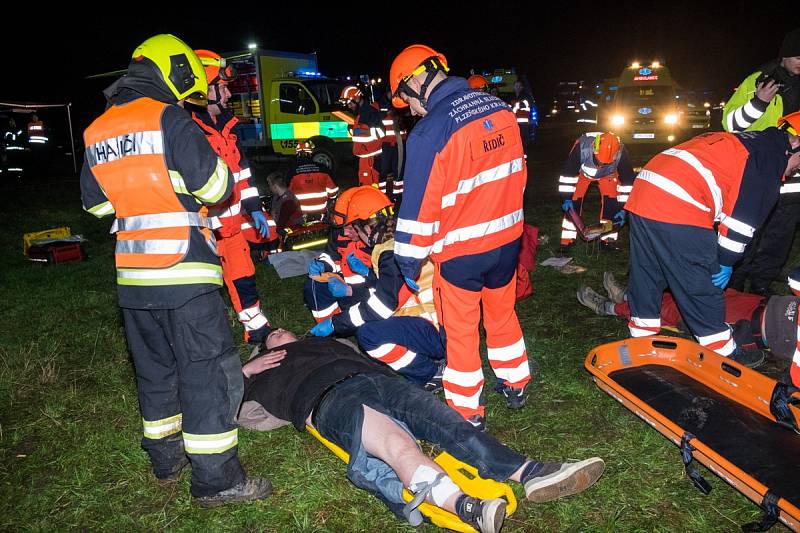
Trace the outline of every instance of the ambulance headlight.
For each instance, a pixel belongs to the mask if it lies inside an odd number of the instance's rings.
[[[665,124],[675,124],[678,122],[678,118],[677,114],[671,113],[665,116],[664,120]]]
[[[624,124],[625,120],[624,116],[620,114],[616,114],[612,116],[611,120],[611,124],[615,126],[620,126]]]

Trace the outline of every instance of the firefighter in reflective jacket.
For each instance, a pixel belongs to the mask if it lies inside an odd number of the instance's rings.
[[[234,72],[217,53],[206,50],[195,50],[203,63],[209,86],[207,106],[191,105],[192,117],[204,133],[215,152],[222,158],[233,173],[234,181],[233,191],[228,199],[210,207],[209,212],[223,269],[223,277],[239,321],[244,329],[244,340],[257,346],[264,340],[271,329],[269,321],[263,313],[255,279],[255,269],[250,253],[250,247],[242,225],[254,226],[262,238],[277,236],[274,224],[262,211],[260,198],[247,160],[241,151],[233,130],[238,121],[226,108],[230,93],[227,84],[234,79]]]
[[[329,202],[333,201],[338,194],[339,189],[332,179],[328,169],[312,161],[311,157],[315,146],[311,140],[297,142],[296,149],[297,161],[290,181],[289,188],[299,202],[301,211],[306,220],[321,220],[328,211]]]
[[[800,153],[793,153],[800,145],[800,138],[773,127],[760,132],[704,134],[661,153],[648,162],[636,178],[626,209],[631,213],[629,302],[631,311],[629,326],[631,336],[638,337],[659,333],[662,292],[668,287],[672,293],[685,322],[700,344],[740,363],[754,367],[763,362],[763,353],[738,348],[726,323],[723,291],[729,280],[733,265],[739,260],[746,246],[777,200],[782,177],[800,166]]]
[[[537,109],[533,97],[525,88],[524,83],[520,80],[516,80],[513,85],[514,93],[509,102],[516,119],[520,132],[520,136],[523,143],[525,157],[527,157],[529,140],[535,135],[535,129],[539,120],[530,120],[537,115],[531,113]]]
[[[723,129],[732,132],[757,131],[776,126],[780,117],[800,111],[800,27],[785,35],[777,58],[768,62],[742,81],[725,106],[723,118]],[[746,251],[743,259],[736,267],[731,279],[731,286],[744,291],[746,282],[750,281],[749,292],[765,295],[771,294],[770,286],[777,278],[789,258],[797,226],[800,222],[800,172],[786,178],[780,190],[780,195],[777,205]]]
[[[435,267],[433,283],[437,316],[445,331],[447,362],[443,383],[447,403],[478,428],[485,428],[484,411],[479,399],[484,383],[479,350],[480,339],[478,330],[482,309],[489,362],[498,379],[497,390],[504,395],[510,408],[523,407],[530,372],[525,344],[515,311],[515,275],[523,226],[522,202],[526,179],[526,165],[516,120],[506,104],[494,96],[470,88],[465,79],[447,76],[447,63],[444,56],[424,45],[412,45],[401,52],[392,63],[389,77],[396,107],[409,106],[412,113],[423,117],[409,135],[405,171],[405,190],[396,228],[395,258],[403,275],[411,281],[418,278],[422,264],[429,256]]]
[[[394,258],[394,252],[392,203],[386,195],[371,187],[362,187],[349,202],[344,224],[353,228],[363,244],[372,251],[371,257],[377,280],[375,286],[362,293],[360,301],[353,301],[348,309],[318,324],[310,331],[316,336],[327,336],[333,333],[345,336],[356,334],[362,348],[371,356],[385,363],[422,387],[432,380],[444,355],[444,346],[438,332],[432,290],[433,265],[427,260],[416,292],[411,291]],[[362,263],[355,268],[365,273],[370,267]],[[355,265],[356,258],[349,261]]]
[[[634,174],[625,146],[614,133],[591,132],[581,135],[575,142],[562,171],[559,181],[559,192],[562,204],[562,210],[566,212],[573,207],[578,213],[582,212],[583,199],[591,184],[596,182],[601,195],[601,206],[600,221],[624,222],[624,214],[623,207],[631,190]],[[562,249],[573,245],[577,235],[576,227],[566,215],[562,221],[561,243]],[[616,250],[611,243],[617,240],[618,233],[614,232],[601,237],[601,248],[608,250]]]
[[[381,157],[385,134],[384,124],[380,111],[377,107],[366,102],[360,90],[354,86],[347,86],[342,90],[340,99],[355,115],[355,121],[352,127],[353,153],[359,160],[358,171],[358,181],[360,185],[369,185],[376,184],[382,192],[386,193],[386,185],[385,176],[381,176]]]
[[[372,269],[371,250],[361,240],[351,224],[345,224],[349,202],[356,193],[363,190],[377,190],[371,186],[360,186],[346,190],[338,197],[328,218],[332,227],[326,250],[308,264],[308,277],[304,285],[304,300],[316,322],[322,322],[363,300],[375,286],[376,278]]]
[[[203,206],[215,205],[230,196],[234,181],[224,161],[216,155],[194,122],[180,106],[187,97],[206,98],[207,82],[199,57],[184,43],[172,35],[159,35],[147,40],[134,51],[127,74],[106,91],[111,106],[85,130],[85,161],[81,175],[82,202],[85,210],[98,217],[115,214],[117,285],[129,346],[135,366],[144,430],[142,446],[149,453],[156,478],[175,480],[189,458],[192,464],[191,493],[203,507],[263,498],[272,490],[268,480],[246,477],[237,457],[238,434],[234,420],[243,392],[240,359],[228,325],[226,309],[218,291],[223,279],[209,220],[199,212]]]

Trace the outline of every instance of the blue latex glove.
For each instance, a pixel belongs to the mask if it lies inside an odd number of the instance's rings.
[[[328,285],[330,293],[335,297],[339,298],[347,296],[347,292],[348,286],[347,284],[332,276],[328,281]]]
[[[332,319],[328,319],[319,323],[310,330],[311,334],[318,337],[325,337],[329,336],[334,332],[334,328],[332,323]]]
[[[347,262],[351,270],[355,273],[362,276],[367,276],[370,270],[368,266],[363,263],[359,258],[358,259],[352,251],[347,257]]]
[[[563,202],[561,207],[562,211],[566,212],[571,208],[573,207],[573,201],[570,199],[568,199]]]
[[[416,282],[412,279],[408,277],[405,277],[405,282],[412,292],[417,293],[419,292],[419,287]]]
[[[262,211],[254,211],[250,213],[252,220],[253,218],[254,225],[260,235],[264,238],[269,238],[270,234],[270,231],[268,223],[264,214]]]
[[[319,276],[325,272],[325,264],[321,261],[315,259],[308,263],[308,272],[309,276]]]
[[[626,214],[624,210],[619,210],[613,217],[614,222],[618,224],[621,228],[625,223]]]
[[[732,266],[720,265],[720,270],[715,274],[711,275],[712,284],[722,289],[726,287],[729,281],[732,274]]]

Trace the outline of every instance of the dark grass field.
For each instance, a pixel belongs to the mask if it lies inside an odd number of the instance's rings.
[[[150,474],[147,457],[140,448],[141,426],[132,365],[127,352],[120,313],[116,305],[112,238],[107,232],[111,221],[99,221],[81,211],[77,182],[33,180],[2,184],[6,205],[0,242],[0,530],[209,531],[410,531],[372,497],[345,480],[345,466],[311,437],[288,427],[269,433],[240,430],[240,456],[248,472],[271,477],[275,493],[264,502],[203,511],[193,505],[188,492],[188,471],[180,482],[169,487],[158,486]],[[595,387],[582,363],[591,347],[627,336],[623,322],[596,316],[576,303],[575,290],[583,283],[601,290],[604,269],[626,278],[627,252],[610,256],[582,243],[574,249],[575,263],[589,268],[585,274],[566,275],[540,266],[533,274],[534,296],[517,306],[535,376],[526,408],[512,413],[492,390],[494,379],[488,372],[485,396],[490,432],[512,447],[543,459],[579,459],[598,454],[606,460],[606,473],[596,486],[580,495],[549,504],[523,505],[506,523],[505,531],[737,531],[740,524],[759,518],[759,509],[721,480],[704,471],[714,488],[708,497],[696,491],[684,475],[678,448]],[[539,250],[539,262],[557,250],[560,214],[555,186],[562,159],[571,145],[571,133],[543,131],[531,157],[526,205],[526,219],[550,237],[550,243]],[[52,267],[27,264],[21,253],[22,233],[64,225],[88,238],[89,261]],[[265,308],[273,323],[303,334],[313,323],[301,300],[301,278],[280,281],[268,265],[259,265],[257,277]],[[238,340],[242,333],[231,311],[230,318]]]

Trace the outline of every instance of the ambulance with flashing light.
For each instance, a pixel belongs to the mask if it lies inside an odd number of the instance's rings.
[[[605,116],[607,129],[616,133],[627,143],[676,143],[683,127],[679,120],[681,116],[676,84],[667,68],[657,60],[647,65],[634,62],[621,73],[613,99]]]
[[[242,144],[249,151],[287,156],[294,155],[297,141],[311,139],[316,147],[312,159],[334,170],[341,157],[352,157],[352,137],[348,129],[347,116],[342,113],[339,98],[344,82],[320,75],[315,52],[310,54],[259,49],[254,49],[225,55],[227,62],[237,71],[237,77],[228,86],[232,96],[227,105],[240,121],[238,132]]]

